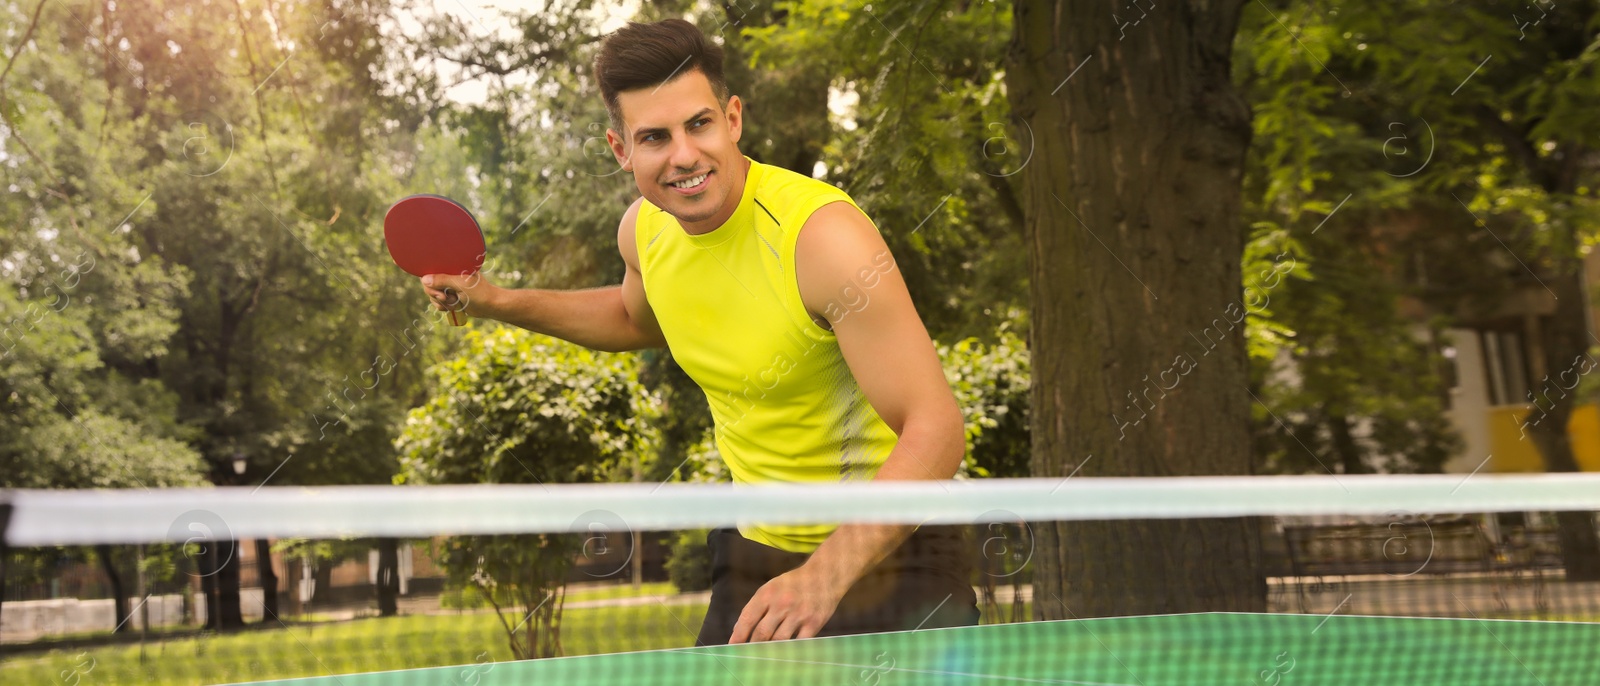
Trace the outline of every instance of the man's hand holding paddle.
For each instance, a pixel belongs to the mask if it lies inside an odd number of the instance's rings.
[[[505,290],[489,282],[480,271],[468,275],[446,274],[430,274],[420,278],[425,291],[437,310],[460,313],[473,317],[493,317],[491,303],[494,295]]]
[[[416,195],[399,200],[385,215],[384,237],[392,258],[405,271],[418,277],[435,308],[450,313],[451,324],[462,325],[467,315],[493,319],[590,348],[610,352],[665,347],[665,341],[645,296],[634,243],[634,221],[642,200],[636,201],[625,214],[619,226],[619,250],[628,268],[620,286],[575,290],[508,289],[491,284],[480,272],[485,259],[485,245],[481,230],[466,209],[444,197],[433,195]]]

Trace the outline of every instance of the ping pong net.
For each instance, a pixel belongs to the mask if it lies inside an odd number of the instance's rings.
[[[1284,477],[1070,478],[754,487],[690,484],[288,487],[105,491],[13,491],[0,493],[5,565],[0,624],[0,682],[21,684],[222,683],[286,680],[310,686],[541,684],[1263,684],[1500,684],[1580,684],[1600,675],[1600,560],[1593,548],[1600,475],[1324,476]],[[868,633],[724,646],[695,646],[710,606],[713,565],[708,536],[725,552],[760,545],[730,531],[803,531],[807,525],[919,524],[910,541],[936,541],[937,556],[894,553],[851,591],[849,616],[870,618]]]

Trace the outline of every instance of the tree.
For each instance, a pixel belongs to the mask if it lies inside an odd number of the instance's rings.
[[[1038,137],[1037,157],[1021,171],[1032,289],[1032,465],[1035,476],[1102,475],[1250,474],[1245,344],[1242,334],[1240,188],[1251,131],[1249,109],[1230,79],[1231,53],[1242,1],[1162,5],[1136,26],[1116,23],[1103,8],[1056,2],[1020,0],[1014,4],[1014,41],[1005,71],[1012,114]],[[1039,527],[1034,612],[1038,618],[1264,609],[1265,594],[1256,532],[1250,519],[1051,523]],[[1155,413],[1148,425],[1135,425],[1131,412]]]
[[[1295,6],[1249,5],[1246,24],[1258,38],[1242,50],[1248,85],[1273,144],[1252,187],[1261,209],[1255,218],[1287,213],[1289,224],[1308,213],[1323,228],[1306,252],[1321,274],[1341,276],[1317,287],[1312,298],[1289,287],[1284,297],[1299,304],[1278,320],[1296,339],[1288,346],[1324,374],[1285,396],[1267,387],[1267,401],[1307,410],[1311,432],[1294,431],[1314,448],[1325,439],[1347,471],[1364,467],[1343,417],[1364,412],[1378,420],[1372,437],[1405,459],[1402,469],[1429,469],[1450,446],[1435,413],[1439,356],[1398,335],[1400,297],[1423,304],[1436,315],[1430,328],[1481,321],[1511,302],[1545,301],[1553,311],[1540,317],[1529,401],[1536,407],[1523,428],[1553,472],[1577,470],[1565,429],[1578,399],[1569,394],[1590,346],[1581,265],[1600,212],[1592,192],[1598,136],[1592,118],[1597,83],[1594,30],[1600,17],[1594,2],[1531,5],[1506,2],[1464,8],[1453,3],[1371,3],[1306,13]],[[1600,546],[1590,513],[1559,513],[1563,561],[1569,579],[1600,579]],[[1438,35],[1437,41],[1392,40],[1393,36]]]
[[[369,233],[420,158],[410,150],[427,111],[412,99],[438,96],[428,85],[391,96],[390,83],[414,79],[406,63],[395,64],[378,33],[390,6],[295,1],[125,6],[43,2],[30,16],[8,7],[26,30],[0,81],[0,111],[6,116],[8,159],[24,155],[32,164],[7,167],[7,179],[32,206],[5,202],[6,227],[35,227],[0,236],[24,300],[84,310],[82,320],[97,334],[106,385],[57,388],[67,377],[46,375],[59,402],[35,388],[17,395],[46,413],[80,414],[100,397],[138,413],[148,403],[150,430],[185,441],[203,456],[214,483],[388,483],[394,474],[393,428],[416,394],[426,353],[407,355],[434,325],[410,278],[395,270]],[[236,626],[241,615],[234,601],[235,555],[205,580],[221,584],[209,616],[224,626]],[[91,274],[52,295],[34,273],[54,272],[89,257]],[[257,541],[269,622],[277,615],[268,541]],[[346,418],[386,435],[358,441]],[[250,461],[242,480],[226,466],[237,453]],[[7,79],[23,79],[31,87],[19,94],[3,87]],[[85,356],[62,348],[62,361],[77,364]],[[448,158],[448,145],[429,152]]]
[[[936,340],[990,339],[1005,321],[1019,334],[1027,333],[1027,275],[1018,190],[1022,169],[1043,152],[1024,127],[1010,127],[1002,58],[1012,27],[1006,3],[947,3],[936,0],[893,3],[814,1],[783,3],[782,23],[749,26],[741,32],[748,53],[759,71],[808,84],[822,78],[847,104],[828,129],[823,149],[826,171],[821,178],[848,191],[883,233],[926,327]],[[814,131],[808,108],[753,110],[750,116],[771,130]]]
[[[1433,141],[1411,141],[1398,127],[1380,125],[1370,102],[1352,102],[1367,96],[1360,71],[1320,51],[1338,38],[1329,31],[1308,30],[1297,13],[1280,25],[1280,8],[1247,5],[1236,51],[1236,72],[1257,115],[1245,182],[1244,215],[1251,230],[1245,260],[1251,383],[1255,465],[1261,473],[1343,474],[1436,471],[1461,448],[1445,413],[1444,360],[1436,336],[1443,319],[1424,323],[1431,336],[1420,337],[1407,302],[1419,294],[1400,276],[1410,271],[1420,250],[1407,246],[1395,228],[1419,194],[1414,172]],[[1347,79],[1340,81],[1323,72],[1325,58]],[[1354,87],[1350,98],[1342,97],[1345,82]],[[1438,245],[1419,254],[1438,255]]]
[[[1496,70],[1474,87],[1474,94],[1493,99],[1470,112],[1484,133],[1498,140],[1515,166],[1502,188],[1481,187],[1466,209],[1483,211],[1515,228],[1529,227],[1535,231],[1542,274],[1554,300],[1554,312],[1541,319],[1541,354],[1532,362],[1536,388],[1528,393],[1540,417],[1525,428],[1552,472],[1578,472],[1567,429],[1575,405],[1560,388],[1567,388],[1564,376],[1580,372],[1593,340],[1587,308],[1592,295],[1585,293],[1584,254],[1600,215],[1600,205],[1579,187],[1595,180],[1594,155],[1600,144],[1593,117],[1600,78],[1595,69],[1597,41],[1592,34],[1600,19],[1595,2],[1567,6],[1534,37],[1543,43],[1534,49],[1514,52],[1510,70]],[[1563,563],[1568,581],[1600,581],[1600,538],[1591,512],[1561,512],[1557,514]],[[1498,35],[1509,44],[1511,24],[1502,21]],[[1558,399],[1551,399],[1552,376],[1556,378]],[[1474,216],[1474,224],[1488,226],[1488,220]],[[1523,76],[1527,72],[1541,75],[1530,82]]]
[[[544,336],[506,328],[468,332],[463,354],[429,370],[439,394],[411,412],[395,447],[402,452],[400,483],[435,484],[494,483],[535,484],[574,483],[625,480],[632,472],[633,458],[649,462],[657,440],[651,424],[659,412],[659,399],[639,385],[637,356],[600,353]],[[566,579],[575,558],[630,532],[615,515],[598,510],[583,516],[593,534],[531,534],[455,536],[445,541],[437,557],[452,585],[476,588],[501,618],[512,653],[520,659],[561,655],[560,624]]]
[[[55,58],[57,45],[71,45],[69,7],[39,3],[27,8],[9,5],[0,10],[6,24],[21,27],[20,39],[0,67],[0,119],[5,129],[0,184],[10,189],[0,207],[0,339],[0,465],[0,488],[153,488],[201,485],[204,468],[178,419],[176,397],[141,373],[165,354],[178,326],[171,320],[188,284],[185,273],[160,260],[141,256],[110,216],[127,214],[123,199],[131,184],[119,173],[139,160],[137,124],[111,115],[101,83],[86,78],[91,71],[76,61]],[[112,587],[115,627],[131,630],[120,545],[83,548],[26,550],[11,553],[22,571],[42,569],[41,560],[98,560]]]

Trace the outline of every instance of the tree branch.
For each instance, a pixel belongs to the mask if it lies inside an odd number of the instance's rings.
[[[1589,149],[1577,143],[1557,147],[1557,152],[1563,156],[1554,171],[1555,189],[1565,193],[1571,193],[1576,190],[1578,178],[1582,168],[1584,159],[1592,153]]]
[[[1486,129],[1500,139],[1514,159],[1528,171],[1535,183],[1548,192],[1556,192],[1557,180],[1546,165],[1539,158],[1536,150],[1523,131],[1519,131],[1501,119],[1497,112],[1485,105],[1479,104],[1472,109],[1472,114]]]
[[[997,202],[1014,225],[1020,231],[1025,224],[1025,214],[1007,178],[985,172],[986,182],[995,193]]]
[[[6,113],[4,88],[0,86],[0,117],[11,131],[13,139],[20,143],[28,154],[41,168],[52,183],[58,186],[62,186],[60,179],[50,170],[49,166],[27,142],[22,136],[17,123]],[[41,188],[48,194],[54,196],[68,204],[66,216],[73,230],[101,255],[105,255],[97,242],[89,240],[82,230],[71,207],[71,198],[64,191],[41,184]]]
[[[249,302],[240,314],[241,318],[248,317],[259,304],[259,298],[263,290],[264,285],[269,279],[275,267],[277,260],[277,255],[275,254],[269,260],[266,266],[258,277]]]
[[[271,150],[266,134],[266,129],[269,124],[260,92],[263,82],[259,79],[253,49],[250,40],[250,28],[245,22],[246,11],[239,0],[234,0],[236,10],[235,17],[240,30],[240,39],[245,50],[251,78],[257,85],[252,95],[259,120],[258,132],[267,162],[266,169],[272,181],[275,199],[282,197],[282,190],[277,174],[277,166],[272,157]]]
[[[475,56],[456,57],[440,52],[435,52],[434,57],[465,67],[474,67],[481,71],[472,78],[490,75],[504,77],[522,70],[560,60],[566,60],[571,53],[571,49],[601,40],[602,36],[592,36],[579,39],[570,45],[565,45],[525,55],[508,65],[490,64]]]
[[[41,0],[35,10],[28,27],[18,45],[17,49],[8,60],[3,71],[0,71],[0,87],[3,87],[4,82],[20,54],[29,42],[38,24],[44,5],[50,0]]]

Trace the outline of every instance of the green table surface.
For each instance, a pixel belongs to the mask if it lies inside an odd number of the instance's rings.
[[[1232,686],[1386,685],[1411,686],[1600,684],[1600,624],[1586,623],[1267,614],[1198,614],[1037,622],[498,663],[261,682],[305,686],[499,686],[539,684],[681,684],[714,685],[833,684],[867,686],[906,684],[1076,684],[1149,686],[1226,684]]]

